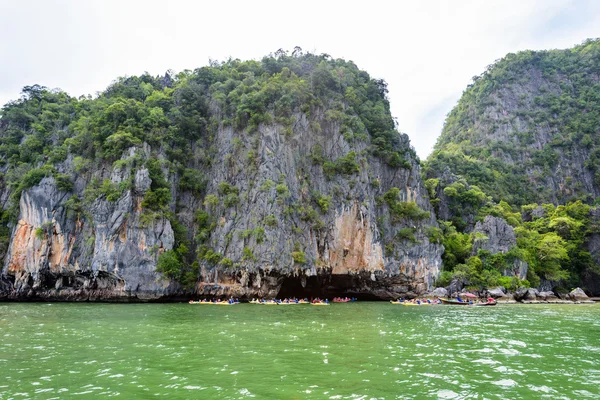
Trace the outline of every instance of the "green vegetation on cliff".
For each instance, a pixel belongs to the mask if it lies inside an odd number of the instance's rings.
[[[550,282],[550,287],[568,288],[583,285],[582,277],[600,271],[598,260],[594,260],[589,248],[590,239],[600,230],[593,203],[599,204],[600,189],[600,40],[589,40],[569,50],[527,51],[508,55],[491,66],[467,88],[456,106],[448,115],[440,138],[422,170],[426,186],[442,227],[442,242],[445,246],[444,269],[439,284],[449,283],[452,278],[459,278],[475,287],[503,285],[512,289],[520,285],[539,286],[541,282]],[[474,249],[474,244],[488,239],[473,232],[473,228],[488,215],[501,218],[514,228],[517,244],[508,252],[492,253]],[[523,282],[501,274],[511,269],[515,262],[527,263],[528,267],[527,281]]]
[[[409,168],[419,161],[407,141],[397,130],[390,112],[386,82],[372,78],[350,61],[302,52],[297,47],[291,55],[281,50],[260,60],[215,62],[205,67],[155,78],[149,74],[120,78],[96,97],[72,97],[63,92],[36,85],[24,87],[21,99],[5,104],[0,113],[0,188],[10,200],[5,205],[0,232],[0,255],[4,254],[9,244],[11,231],[5,225],[16,222],[22,192],[36,186],[46,177],[53,177],[56,187],[67,194],[65,207],[83,223],[94,226],[93,208],[103,201],[111,203],[108,207],[127,208],[124,220],[140,212],[137,228],[149,229],[166,221],[174,231],[174,245],[163,249],[157,244],[151,250],[157,270],[169,278],[190,286],[199,275],[199,266],[231,268],[257,261],[256,247],[264,242],[271,231],[290,227],[295,234],[302,234],[301,223],[316,231],[323,229],[325,217],[335,202],[354,200],[351,193],[342,193],[340,183],[354,189],[361,174],[371,171],[373,162],[385,168]],[[312,159],[317,171],[331,181],[332,191],[316,192],[304,171],[292,171],[300,187],[293,187],[284,175],[262,181],[258,170],[266,157],[258,150],[268,146],[262,142],[266,130],[274,130],[278,141],[293,147],[298,135],[308,130],[324,144],[314,144]],[[223,226],[225,217],[233,220],[248,202],[255,184],[277,207],[267,216],[250,215],[242,226],[226,234],[218,244],[211,240],[216,229]],[[300,248],[288,255],[296,264],[312,263],[314,257]],[[223,161],[227,170],[214,182],[208,172]],[[345,149],[342,153],[325,145],[334,141]],[[226,253],[240,243],[239,257]],[[134,208],[120,202],[133,197]],[[122,227],[124,238],[128,228],[126,221]],[[232,141],[221,139],[231,133]]]
[[[299,112],[308,115],[323,109],[327,110],[326,120],[340,125],[345,138],[350,141],[363,141],[370,135],[372,152],[381,157],[391,166],[407,166],[406,157],[415,157],[412,149],[401,146],[389,108],[386,83],[369,77],[367,73],[358,69],[353,63],[323,55],[303,54],[297,49],[293,57],[282,51],[258,61],[230,60],[222,63],[214,62],[209,66],[159,78],[146,75],[119,79],[97,98],[83,97],[76,99],[63,92],[36,85],[23,88],[23,98],[3,106],[0,122],[0,161],[7,169],[2,182],[16,189],[29,187],[38,183],[43,176],[56,175],[54,166],[73,154],[79,169],[84,170],[97,161],[119,159],[125,150],[146,143],[153,149],[166,148],[168,156],[166,167],[180,171],[182,189],[201,194],[203,178],[184,164],[210,164],[215,150],[210,144],[219,127],[231,125],[240,130],[255,131],[261,123],[278,123],[291,130],[292,115]],[[351,174],[359,170],[353,152],[345,157],[325,162],[324,168],[332,173]],[[207,143],[204,154],[191,154],[191,144],[199,141]]]
[[[589,40],[569,50],[526,51],[508,55],[491,66],[466,89],[456,107],[448,114],[443,131],[424,169],[426,177],[431,178],[446,167],[490,195],[497,201],[504,200],[511,204],[522,205],[534,202],[558,202],[581,200],[591,204],[600,193],[600,40]]]
[[[558,206],[550,204],[531,204],[521,207],[520,212],[515,212],[505,201],[493,207],[489,205],[478,210],[477,220],[481,222],[486,215],[502,218],[515,229],[516,245],[505,253],[499,252],[494,254],[484,250],[474,251],[474,243],[479,240],[488,240],[477,233],[460,231],[450,221],[440,221],[443,233],[442,242],[446,248],[443,256],[444,270],[438,284],[448,284],[452,278],[460,278],[472,286],[481,288],[502,285],[512,290],[521,285],[538,287],[542,279],[559,288],[570,288],[579,286],[582,275],[588,271],[600,272],[600,268],[585,246],[590,235],[600,230],[599,221],[592,219],[592,207],[579,201]],[[528,264],[527,281],[521,282],[508,276],[502,276],[502,272],[512,270],[515,260],[520,260]]]

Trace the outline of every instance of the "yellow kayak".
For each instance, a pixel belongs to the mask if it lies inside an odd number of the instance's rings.
[[[421,304],[416,303],[412,303],[404,302],[405,303],[401,303],[405,306],[423,306],[432,305],[429,303],[419,303]]]
[[[189,304],[195,304],[193,305],[202,304],[214,304],[211,302],[189,302]]]
[[[214,305],[225,305],[227,306],[237,304],[237,303],[220,302],[219,302],[215,303],[211,303]]]
[[[311,303],[311,305],[316,306],[328,306],[331,304],[327,303]]]
[[[278,305],[278,303],[274,302],[265,302],[261,304],[265,305]]]
[[[248,302],[251,304],[261,304],[261,302],[256,300]]]
[[[397,301],[390,301],[391,304],[403,304],[403,302]]]
[[[310,303],[306,301],[301,300],[297,303],[300,304],[310,304]]]

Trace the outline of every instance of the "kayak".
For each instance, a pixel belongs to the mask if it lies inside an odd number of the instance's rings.
[[[403,302],[397,301],[390,301],[391,304],[403,304]]]
[[[467,306],[470,304],[467,302],[460,302],[456,300],[443,299],[439,299],[442,301],[442,304],[450,305]]]
[[[311,303],[311,305],[316,306],[328,306],[331,304],[327,303]]]
[[[193,305],[200,304],[214,304],[211,302],[189,302],[189,304],[195,304]]]
[[[267,305],[277,305],[280,303],[274,302],[265,302],[260,304]]]
[[[423,302],[421,303],[417,303],[403,302],[402,304],[405,306],[428,306],[432,304],[430,303]]]
[[[497,305],[497,302],[495,301],[493,302],[480,303],[472,304],[475,306],[493,306]]]
[[[219,305],[225,305],[227,306],[237,304],[237,303],[220,302],[216,302],[218,303],[210,303],[208,304]]]
[[[301,300],[300,301],[299,299],[298,304],[310,304],[309,302]]]

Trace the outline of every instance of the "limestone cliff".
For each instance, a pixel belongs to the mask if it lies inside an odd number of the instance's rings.
[[[352,64],[324,56],[279,54],[256,62],[231,61],[167,79],[144,76],[119,80],[97,99],[75,99],[40,88],[31,89],[21,101],[6,106],[1,121],[4,218],[10,227],[0,288],[1,297],[11,299],[141,301],[224,296],[251,297],[344,295],[385,299],[429,290],[440,271],[443,246],[428,239],[437,222],[420,178],[420,167],[406,136],[395,131],[382,81],[374,81]],[[21,119],[23,108],[32,119]]]
[[[96,300],[133,298],[142,300],[155,298],[171,294],[173,290],[167,280],[162,279],[155,269],[157,256],[160,252],[173,247],[173,232],[167,219],[161,218],[141,228],[139,201],[132,191],[127,191],[116,201],[112,202],[99,198],[93,201],[86,212],[87,217],[69,210],[67,202],[71,194],[58,190],[53,179],[43,178],[40,184],[21,194],[19,218],[13,229],[2,275],[12,282],[12,287],[4,289],[4,295],[10,298],[53,298],[69,300]],[[117,180],[124,175],[115,174]]]
[[[545,203],[562,203],[579,198],[589,203],[600,196],[600,100],[597,95],[600,90],[600,41],[596,39],[567,50],[527,51],[509,55],[493,64],[466,89],[457,105],[448,115],[443,131],[428,162],[428,177],[434,176],[446,167],[472,184],[478,186],[497,201],[504,200],[511,204]]]
[[[442,132],[432,153],[423,168],[425,184],[442,223],[445,267],[443,282],[449,282],[451,276],[462,277],[468,274],[471,285],[495,287],[501,283],[513,291],[520,285],[537,287],[541,291],[553,290],[563,292],[579,285],[590,294],[598,292],[597,230],[594,217],[600,202],[600,88],[600,40],[590,39],[570,49],[542,51],[525,51],[508,55],[492,64],[467,87],[457,104],[447,116]],[[513,250],[508,249],[495,239],[508,240]],[[501,274],[519,277],[511,281]],[[476,235],[487,237],[488,243]]]

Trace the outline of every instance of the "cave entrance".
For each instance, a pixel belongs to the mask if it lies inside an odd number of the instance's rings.
[[[335,297],[353,297],[359,300],[379,300],[376,296],[364,292],[365,286],[364,277],[360,277],[355,275],[326,275],[322,276],[309,276],[289,277],[285,278],[278,293],[277,298],[312,298],[331,299]]]

